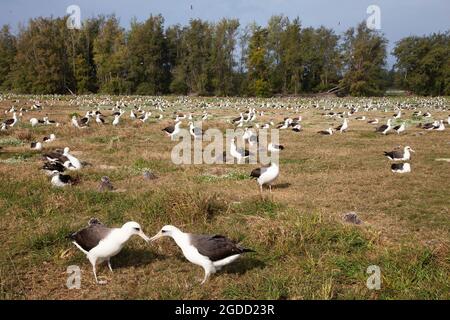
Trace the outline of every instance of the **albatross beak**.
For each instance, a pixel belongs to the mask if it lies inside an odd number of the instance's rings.
[[[164,236],[163,235],[161,232],[158,232],[156,235],[151,238],[150,237],[150,242],[152,242]]]
[[[150,242],[151,239],[144,234],[142,230],[137,234],[144,239],[147,243]]]
[[[410,151],[415,153],[416,152],[412,149],[410,149]]]

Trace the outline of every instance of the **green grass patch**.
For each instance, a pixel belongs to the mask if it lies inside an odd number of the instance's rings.
[[[234,181],[243,180],[247,180],[251,178],[248,173],[240,171],[232,171],[228,173],[223,175],[215,175],[206,173],[195,177],[196,181],[201,182],[216,182],[226,180],[236,180]]]
[[[11,146],[19,146],[23,145],[23,142],[19,139],[12,137],[9,137],[5,138],[1,138],[0,141],[0,145],[6,146],[4,145]]]

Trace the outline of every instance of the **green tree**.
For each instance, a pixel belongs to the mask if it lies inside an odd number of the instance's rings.
[[[344,75],[340,85],[346,93],[355,96],[371,96],[382,95],[384,92],[384,77],[386,74],[385,66],[386,54],[386,48],[387,40],[381,35],[375,31],[368,28],[364,22],[356,28],[350,28],[344,35],[343,51]]]
[[[293,22],[288,24],[285,31],[281,36],[281,45],[282,49],[280,74],[282,74],[283,79],[282,92],[286,94],[291,93],[298,94],[301,89],[301,81],[304,67],[303,66],[302,41],[301,34],[301,25],[299,19],[295,19]]]
[[[287,65],[282,63],[285,46],[283,49],[283,34],[285,34],[289,25],[289,19],[286,17],[281,15],[271,16],[268,22],[267,29],[267,58],[269,65],[268,77],[270,85],[271,91],[275,93],[281,92],[283,89],[283,75]]]
[[[117,18],[114,15],[109,17],[101,24],[98,36],[94,42],[94,60],[97,67],[97,76],[99,84],[99,89],[101,93],[116,94],[130,94],[132,87],[132,83],[128,80],[129,62],[129,53],[125,39],[125,31],[119,25]]]
[[[0,88],[5,89],[11,89],[11,83],[7,81],[8,75],[11,71],[14,62],[14,58],[16,54],[16,41],[15,37],[11,34],[9,25],[4,25],[0,31]]]
[[[17,51],[13,67],[8,80],[11,81],[13,90],[24,93],[34,93],[38,94],[53,93],[67,93],[74,83],[73,75],[69,63],[65,45],[68,35],[68,31],[65,18],[39,18],[30,20],[27,27],[20,30],[17,40]]]
[[[237,64],[234,57],[236,42],[237,31],[239,26],[238,20],[234,19],[222,19],[218,24],[214,26],[214,32],[212,42],[212,49],[210,61],[210,66],[212,74],[212,78],[211,82],[215,95],[233,95],[236,91],[235,68]]]
[[[75,81],[74,90],[79,94],[97,92],[98,86],[96,72],[96,68],[94,60],[94,41],[97,37],[99,33],[101,24],[104,23],[104,17],[100,16],[96,18],[93,18],[83,21],[81,30],[74,29],[68,30],[69,36],[68,41],[66,41],[66,49],[69,61]]]
[[[131,24],[131,29],[128,38],[128,47],[130,55],[129,79],[133,84],[135,92],[139,94],[155,95],[168,92],[169,71],[167,49],[167,43],[164,33],[164,19],[160,14],[158,16],[151,16],[143,23],[138,23],[135,19]]]
[[[202,21],[199,19],[190,20],[189,26],[182,29],[177,62],[173,70],[173,80],[171,86],[172,89],[180,89],[185,86],[187,92],[195,94],[205,95],[213,93],[211,69],[212,35],[212,26],[207,22]]]
[[[182,47],[183,41],[183,34],[185,30],[179,25],[169,26],[166,31],[167,51],[167,55],[169,74],[170,92],[178,94],[187,94],[189,90],[186,81],[187,75],[182,65],[184,51]]]
[[[450,94],[450,31],[444,34],[433,34],[429,36],[419,37],[408,37],[397,42],[394,51],[397,61],[395,65],[396,76],[396,84],[401,88],[413,91],[414,93],[422,95],[437,95]]]
[[[248,79],[248,92],[253,95],[262,96],[267,96],[271,95],[270,85],[268,80],[269,72],[269,61],[267,49],[267,29],[254,25],[252,28],[252,34],[249,40],[249,43],[247,57]]]

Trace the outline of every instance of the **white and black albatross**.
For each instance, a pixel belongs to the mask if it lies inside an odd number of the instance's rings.
[[[230,148],[230,154],[234,159],[235,157],[240,165],[242,162],[242,160],[244,160],[250,157],[250,153],[249,150],[242,148],[237,148],[235,140],[237,139],[235,136],[233,139],[232,137]]]
[[[278,153],[283,150],[284,150],[285,147],[282,145],[275,144],[271,143],[269,143],[267,150],[272,153]]]
[[[15,111],[13,114],[13,118],[5,120],[2,124],[6,127],[7,127],[11,128],[15,126],[15,125],[18,121],[18,118]]]
[[[51,172],[51,184],[56,187],[61,188],[59,187],[64,187],[69,185],[73,185],[79,182],[79,180],[74,178],[69,175],[65,175],[60,172],[59,168],[57,168]]]
[[[389,160],[394,161],[405,161],[410,160],[411,154],[410,152],[416,152],[409,146],[405,146],[403,150],[396,150],[388,152],[384,152],[384,154]]]
[[[279,166],[274,162],[272,162],[269,167],[263,167],[252,170],[250,176],[257,179],[257,183],[259,184],[261,196],[263,189],[263,185],[268,185],[269,187],[269,191],[272,192],[272,188],[271,187],[272,183],[276,180],[279,175]]]
[[[323,130],[316,132],[322,135],[333,135],[333,130],[330,126],[327,130]]]
[[[346,118],[345,117],[343,123],[339,126],[335,128],[335,130],[341,132],[339,133],[346,132],[348,128],[348,119]]]
[[[126,243],[133,235],[137,235],[144,239],[147,243],[151,240],[144,233],[141,227],[138,223],[133,221],[125,223],[121,228],[110,228],[101,223],[97,218],[90,219],[87,227],[69,235],[65,238],[71,239],[73,244],[85,254],[92,265],[96,283],[105,285],[106,281],[99,281],[96,272],[96,265],[106,261],[111,272],[112,270],[110,258],[118,254]]]
[[[203,135],[203,130],[200,128],[195,126],[193,122],[191,120],[189,123],[189,131],[191,135],[194,139],[199,140],[201,140]]]
[[[163,128],[162,131],[166,132],[166,134],[172,139],[170,140],[174,140],[175,136],[181,131],[180,127],[181,123],[181,120],[174,125]]]
[[[393,130],[397,132],[397,134],[399,134],[405,131],[406,129],[406,124],[404,121],[400,124],[402,125],[398,125],[394,127],[393,126]]]
[[[242,247],[242,246],[222,235],[200,235],[182,232],[180,229],[170,225],[166,225],[154,236],[149,240],[154,241],[162,237],[171,237],[181,249],[186,259],[192,263],[203,267],[205,274],[201,284],[204,284],[211,274],[216,272],[226,265],[230,264],[240,257],[243,253],[250,252],[254,252],[254,250]]]
[[[30,147],[33,150],[42,150],[42,143],[40,142],[31,142]]]
[[[393,163],[391,166],[391,171],[394,173],[407,173],[411,172],[411,167],[409,163]]]
[[[376,129],[376,132],[379,132],[385,135],[392,129],[391,123],[391,119],[390,118],[386,121],[388,122],[384,125],[382,125]]]

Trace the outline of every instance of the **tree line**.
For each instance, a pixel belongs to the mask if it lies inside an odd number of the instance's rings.
[[[393,52],[397,60],[393,70],[387,70],[386,64],[387,50],[387,40],[381,33],[368,29],[364,22],[340,35],[325,27],[314,28],[303,26],[298,18],[291,20],[284,16],[272,16],[265,27],[252,23],[242,27],[237,19],[223,19],[215,23],[193,18],[185,27],[180,24],[164,27],[164,19],[161,15],[151,16],[145,21],[132,20],[128,31],[121,27],[117,16],[100,16],[83,21],[81,29],[69,29],[66,25],[66,17],[32,19],[14,35],[6,24],[0,31],[0,90],[22,93],[44,94],[93,93],[154,95],[167,94],[188,94],[230,96],[238,95],[253,96],[265,96],[325,92],[333,92],[358,96],[371,96],[382,95],[388,87],[405,89],[421,95],[450,95],[450,32],[420,37],[407,37],[398,42]]]

